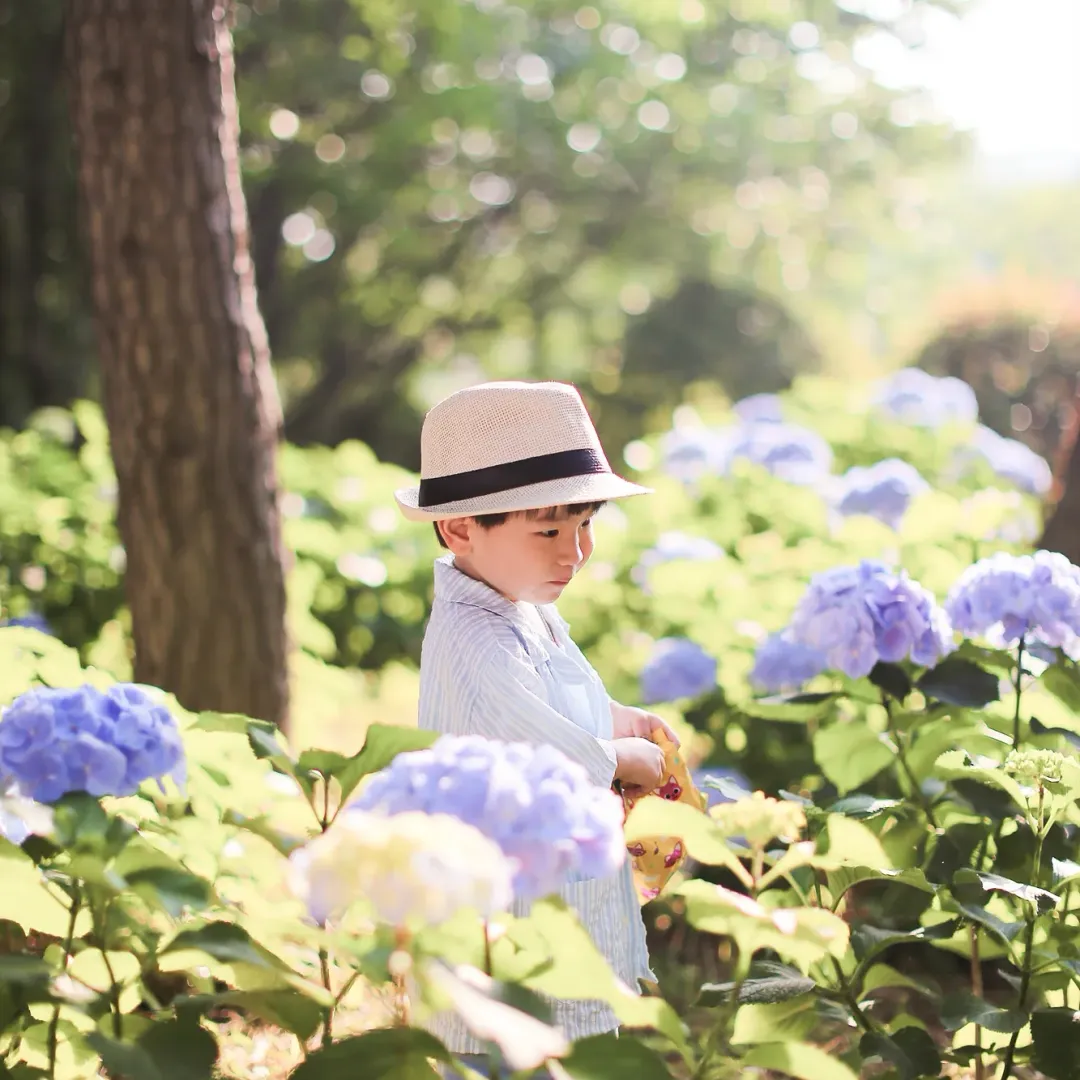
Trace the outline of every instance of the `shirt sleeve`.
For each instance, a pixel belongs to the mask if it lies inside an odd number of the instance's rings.
[[[595,737],[557,712],[545,701],[542,681],[533,667],[508,651],[500,650],[489,659],[480,675],[469,723],[471,733],[506,742],[523,742],[533,745],[551,744],[584,767],[593,783],[606,788],[612,785],[616,766],[615,748],[610,741]]]

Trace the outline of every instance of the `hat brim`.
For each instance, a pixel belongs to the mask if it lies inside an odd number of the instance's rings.
[[[435,521],[451,518],[493,513],[506,513],[550,507],[613,500],[651,493],[652,489],[632,483],[612,473],[594,473],[529,485],[474,499],[425,507],[419,506],[419,486],[402,489],[395,492],[395,500],[404,516],[411,521]]]

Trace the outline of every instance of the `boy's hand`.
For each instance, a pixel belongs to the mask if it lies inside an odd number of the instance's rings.
[[[663,781],[665,759],[664,752],[655,744],[645,738],[637,737],[622,737],[612,740],[617,760],[615,776],[626,788],[639,788],[647,792],[656,789]]]
[[[660,717],[643,709],[622,705],[612,700],[611,707],[613,726],[613,735],[615,739],[634,737],[650,739],[654,730],[661,730],[677,747],[681,744],[676,732]]]

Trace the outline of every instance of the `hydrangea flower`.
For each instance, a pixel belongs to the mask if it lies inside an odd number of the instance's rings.
[[[686,427],[672,429],[663,436],[660,445],[662,468],[666,474],[685,483],[693,483],[705,475],[719,474],[723,471],[726,458],[726,440],[718,430],[702,427]]]
[[[781,400],[778,395],[770,393],[758,393],[745,397],[734,404],[733,411],[743,423],[770,422],[783,423],[783,412]]]
[[[954,460],[957,471],[962,473],[976,460],[986,461],[995,474],[1025,493],[1042,496],[1048,492],[1052,484],[1052,472],[1049,464],[1042,456],[1018,440],[1004,437],[986,426],[979,425],[970,444],[958,450]]]
[[[879,410],[897,421],[915,426],[935,428],[951,423],[974,423],[978,415],[977,399],[971,387],[963,380],[953,377],[936,377],[918,368],[905,368],[894,373],[876,384],[872,392],[872,402]]]
[[[818,483],[831,469],[833,454],[829,443],[815,432],[796,425],[773,422],[756,422],[742,425],[730,433],[727,449],[725,472],[738,459],[745,459],[763,467],[774,476],[792,483],[806,485]]]
[[[873,517],[898,531],[902,519],[913,497],[930,487],[913,466],[899,459],[883,459],[869,467],[855,466],[848,470],[837,482],[834,499],[836,510],[843,516],[862,514]]]
[[[53,816],[50,808],[22,795],[17,784],[10,778],[0,778],[0,836],[18,847],[31,835],[47,836],[53,831]]]
[[[750,682],[766,692],[774,692],[799,690],[807,681],[826,669],[826,658],[819,650],[794,639],[788,629],[769,636],[758,648],[750,675]]]
[[[530,900],[554,893],[570,880],[601,878],[613,874],[625,860],[621,800],[610,791],[591,784],[585,769],[554,747],[503,743],[474,736],[443,736],[427,749],[398,755],[390,766],[373,776],[348,809],[393,815],[411,811],[449,814],[479,829],[516,863],[513,885],[516,898]]]
[[[351,811],[339,816],[327,831],[290,855],[289,880],[293,892],[306,903],[311,917],[321,925],[339,916],[357,899],[369,901],[378,920],[391,926],[416,928],[443,923],[461,909],[469,907],[485,917],[509,908],[512,898],[511,880],[515,868],[496,843],[475,828],[450,815],[407,812],[391,817]]]
[[[902,571],[893,571],[881,562],[865,560],[854,567],[838,566],[814,576],[796,610],[788,630],[791,639],[822,653],[827,666],[854,678],[866,676],[878,661],[895,662],[908,657],[917,664],[930,667],[954,648],[949,618],[930,593]]]
[[[46,619],[40,613],[32,612],[23,616],[14,616],[0,621],[0,629],[7,627],[18,627],[37,630],[48,635],[53,636],[52,628]]]
[[[717,661],[696,643],[686,638],[662,638],[655,643],[653,651],[640,675],[642,702],[649,704],[698,696],[716,687]]]
[[[1080,569],[1059,553],[1040,550],[1031,555],[1020,556],[1001,553],[980,560],[968,568],[955,583],[946,600],[945,607],[957,630],[967,635],[985,637],[996,645],[1013,645],[1022,637],[1035,639],[1053,648],[1072,649],[1080,632]]]
[[[166,708],[154,702],[142,688],[132,684],[116,684],[104,692],[86,684],[78,689],[35,688],[20,696],[0,714],[0,773],[16,780],[25,795],[42,803],[54,802],[68,792],[83,791],[95,796],[134,794],[143,780],[171,775],[181,785],[185,776],[183,747],[177,725]]]

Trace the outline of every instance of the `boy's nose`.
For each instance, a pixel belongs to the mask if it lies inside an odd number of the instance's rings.
[[[562,565],[572,566],[576,566],[582,561],[582,551],[580,542],[576,537],[572,539],[568,539],[567,543],[560,548],[559,556],[559,560]]]

